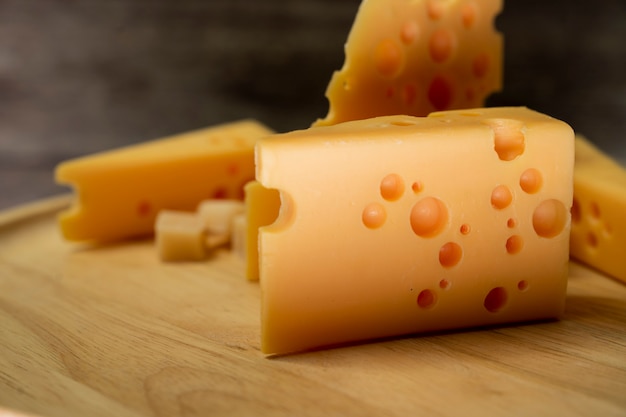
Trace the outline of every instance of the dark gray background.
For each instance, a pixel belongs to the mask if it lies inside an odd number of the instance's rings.
[[[256,118],[279,131],[306,127],[315,119],[325,115],[328,107],[323,93],[333,71],[343,65],[343,46],[360,2],[356,0],[178,0],[0,0],[0,209],[68,190],[53,184],[52,171],[58,162],[72,157],[241,118]],[[497,24],[505,36],[505,91],[490,99],[488,105],[524,105],[560,118],[626,164],[626,6],[625,0],[575,1],[508,0]]]

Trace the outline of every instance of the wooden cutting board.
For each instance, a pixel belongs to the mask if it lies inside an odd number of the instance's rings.
[[[259,352],[260,290],[258,284],[245,281],[242,262],[225,250],[203,263],[167,264],[159,262],[151,240],[91,248],[65,243],[56,229],[55,214],[69,203],[69,197],[59,197],[0,213],[0,416],[3,408],[44,416],[145,416],[270,415],[289,416],[350,415],[365,416],[452,415],[475,416],[529,415],[536,416],[626,416],[626,285],[572,262],[565,316],[557,321],[396,338],[269,359]]]

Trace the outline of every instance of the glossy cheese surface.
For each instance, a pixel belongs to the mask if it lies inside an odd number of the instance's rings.
[[[563,311],[567,277],[574,149],[573,132],[567,124],[525,108],[496,108],[434,113],[428,117],[388,116],[272,136],[258,142],[256,153],[257,179],[266,187],[279,190],[281,203],[278,221],[260,230],[260,276],[262,291],[262,350],[269,354],[286,353],[345,342],[417,332],[556,317]]]
[[[424,117],[432,111],[478,107],[483,107],[487,96],[502,88],[503,42],[501,34],[494,29],[495,17],[502,7],[502,0],[363,0],[345,45],[345,61],[342,68],[334,73],[326,91],[329,102],[329,111],[327,117],[319,120],[313,125],[324,126],[346,121],[386,115],[404,114]]]
[[[110,151],[66,161],[57,166],[55,174],[57,182],[72,185],[76,193],[76,201],[72,207],[60,215],[59,226],[65,239],[76,241],[110,241],[152,234],[157,213],[162,209],[181,210],[194,210],[200,201],[212,198],[234,198],[243,199],[243,185],[254,177],[254,146],[258,138],[274,133],[258,122],[251,120],[243,120]]]
[[[572,210],[571,254],[574,258],[586,263],[614,277],[626,282],[626,169],[613,160],[579,135],[576,139],[576,154],[574,176],[574,202]]]

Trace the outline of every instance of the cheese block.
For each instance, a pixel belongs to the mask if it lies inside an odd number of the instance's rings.
[[[268,189],[264,187],[257,181],[252,181],[244,186],[246,213],[246,231],[245,244],[246,276],[249,281],[257,281],[259,278],[258,235],[260,227],[268,225],[274,222],[278,216],[281,205],[279,192],[274,189]]]
[[[363,0],[345,45],[345,60],[342,68],[334,73],[326,91],[329,102],[329,111],[326,117],[315,122],[314,126],[324,126],[346,121],[385,115],[402,114],[424,116],[433,111],[440,110],[482,107],[487,97],[502,87],[503,41],[501,34],[494,29],[494,21],[502,6],[502,0]]]
[[[626,282],[626,170],[584,138],[578,135],[575,143],[574,197],[572,211],[571,246],[571,254],[573,258],[588,264],[607,274]]]
[[[242,120],[123,148],[66,161],[57,166],[55,174],[57,182],[71,185],[75,188],[77,200],[71,208],[60,215],[59,223],[62,234],[67,240],[103,242],[152,234],[157,213],[163,209],[193,211],[201,200],[215,198],[243,198],[243,185],[254,177],[254,146],[258,138],[274,133],[259,122],[252,120]]]
[[[572,129],[565,123],[525,108],[493,108],[433,113],[428,117],[386,116],[266,137],[256,145],[257,180],[265,187],[279,190],[281,205],[277,221],[260,229],[260,282],[262,290],[262,351],[268,354],[281,354],[354,341],[427,331],[558,317],[563,312],[568,272],[570,217],[573,187],[574,137]]]

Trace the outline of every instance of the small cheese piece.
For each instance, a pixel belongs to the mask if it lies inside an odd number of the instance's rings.
[[[334,73],[326,92],[330,107],[327,117],[316,122],[314,126],[326,126],[341,122],[378,116],[402,114],[424,116],[433,111],[442,110],[481,107],[490,94],[500,90],[502,85],[503,45],[502,35],[494,29],[494,19],[502,7],[502,0],[363,0],[359,9],[345,46],[345,61],[342,68]]]
[[[571,249],[572,257],[590,265],[607,274],[626,282],[626,170],[582,137],[577,136],[575,148],[576,153],[574,175],[574,198],[572,210]]]
[[[157,217],[155,227],[155,240],[157,249],[160,259],[167,262],[182,261],[199,261],[205,259],[206,255],[205,242],[206,237],[203,220],[194,213],[168,210],[161,210]]]
[[[246,225],[247,229],[246,238],[246,276],[248,280],[255,281],[259,279],[258,236],[259,227],[269,225],[275,221],[278,215],[281,206],[280,195],[278,191],[274,189],[268,189],[264,187],[257,181],[252,181],[245,186]]]
[[[573,184],[574,131],[565,123],[525,108],[492,108],[434,113],[428,117],[388,116],[277,135],[263,139],[256,145],[257,179],[264,187],[279,189],[282,204],[277,221],[260,229],[260,282],[262,290],[262,351],[268,354],[280,354],[352,341],[427,331],[558,317],[563,312],[568,273],[570,216]]]
[[[56,180],[60,183],[73,185],[76,190],[78,200],[74,206],[60,215],[59,223],[62,234],[66,239],[76,241],[110,241],[152,234],[157,213],[163,209],[194,211],[201,200],[212,198],[243,198],[243,185],[254,177],[254,145],[259,138],[272,133],[268,128],[253,120],[244,120],[178,135],[154,141],[63,162],[56,169]]]
[[[244,203],[240,200],[220,200],[213,199],[202,201],[199,205],[197,210],[198,214],[204,221],[206,230],[210,234],[223,235],[225,234],[230,235],[232,228],[232,223],[235,216],[244,212],[245,208]]]

